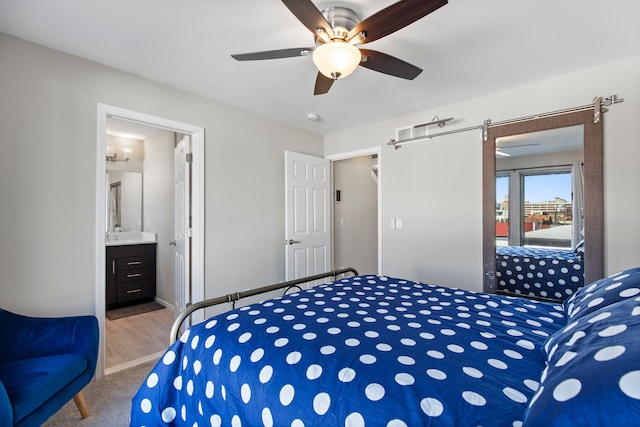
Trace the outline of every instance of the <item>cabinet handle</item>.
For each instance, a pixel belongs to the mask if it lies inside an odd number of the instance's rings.
[[[127,294],[137,293],[142,291],[142,289],[135,289],[131,290],[126,290]]]
[[[112,260],[112,274],[113,274],[117,273],[115,271],[115,260]]]
[[[136,273],[138,274],[128,274],[127,277],[128,278],[140,277],[143,275],[140,273]]]
[[[130,261],[132,262],[127,262],[126,266],[127,265],[138,265],[142,264],[142,261]]]

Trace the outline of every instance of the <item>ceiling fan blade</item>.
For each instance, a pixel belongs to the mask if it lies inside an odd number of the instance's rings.
[[[318,72],[315,84],[314,95],[326,94],[329,90],[334,82],[334,79],[329,78],[322,74],[323,73]]]
[[[507,143],[507,144],[500,146],[497,147],[500,148],[514,148],[532,146],[536,146],[540,144],[538,143],[533,143],[521,144],[517,145],[515,144],[511,144]]]
[[[267,51],[230,55],[235,59],[239,61],[264,60],[304,56],[312,53],[315,48],[292,48],[288,49],[284,49]]]
[[[402,0],[378,12],[362,21],[351,30],[348,37],[349,41],[363,31],[365,34],[365,40],[361,44],[368,43],[386,36],[405,27],[418,20],[448,3],[448,0]]]
[[[369,69],[393,76],[411,80],[418,76],[423,71],[420,68],[394,57],[384,53],[372,50],[364,49],[360,49],[362,56],[367,59],[363,60],[359,65]]]
[[[281,0],[285,5],[302,23],[306,27],[315,35],[318,36],[318,28],[322,28],[329,38],[324,41],[326,42],[335,36],[331,26],[323,15],[310,0]]]

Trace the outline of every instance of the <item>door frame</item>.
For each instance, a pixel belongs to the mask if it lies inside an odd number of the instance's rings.
[[[205,204],[204,193],[204,152],[205,132],[204,128],[154,116],[109,105],[98,103],[97,107],[96,194],[96,241],[95,266],[96,278],[95,314],[97,318],[100,330],[98,359],[96,371],[96,379],[104,377],[105,367],[105,358],[106,274],[105,260],[106,254],[106,235],[105,231],[106,217],[106,198],[104,193],[106,184],[106,164],[105,160],[106,146],[106,124],[109,117],[189,135],[191,136],[193,158],[192,165],[192,254],[191,258],[192,280],[192,303],[204,300],[204,208]],[[195,322],[203,320],[193,317]],[[204,315],[200,312],[199,317]]]
[[[331,161],[331,185],[332,193],[335,193],[333,174],[333,162],[341,160],[373,155],[377,155],[378,161],[378,177],[377,196],[378,210],[377,214],[378,228],[378,258],[377,262],[378,266],[378,274],[383,276],[382,265],[383,267],[382,258],[382,181],[383,172],[382,161],[382,150],[380,146],[372,147],[352,151],[333,154],[325,156],[325,158]],[[331,209],[331,222],[335,226],[334,209]],[[336,254],[333,247],[334,241],[333,236],[331,236],[332,253]]]

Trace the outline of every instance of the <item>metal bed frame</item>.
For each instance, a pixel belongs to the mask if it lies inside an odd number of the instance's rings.
[[[359,274],[356,269],[349,267],[323,273],[283,282],[265,286],[259,288],[251,289],[197,302],[189,306],[177,317],[172,326],[170,334],[170,343],[173,344],[179,337],[180,328],[186,319],[195,311],[209,307],[225,303],[230,303],[235,309],[235,302],[240,299],[280,289],[285,288],[284,295],[291,289],[295,288],[302,290],[299,285],[305,283],[330,277],[336,280],[337,276],[349,273],[355,275]]]

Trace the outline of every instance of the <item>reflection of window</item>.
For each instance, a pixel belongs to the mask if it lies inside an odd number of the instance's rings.
[[[508,245],[509,229],[509,183],[510,179],[509,175],[501,175],[499,173],[496,177],[496,244],[499,246],[504,245]]]
[[[570,168],[546,173],[527,173],[522,175],[523,200],[520,218],[522,222],[523,237],[522,241],[523,245],[558,247],[571,247],[572,207],[571,174]]]
[[[570,166],[539,169],[522,169],[496,175],[496,245],[535,246],[567,248],[571,248],[572,218],[572,203],[571,170]]]

